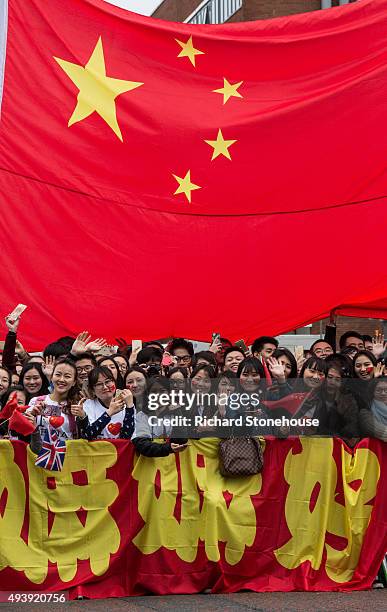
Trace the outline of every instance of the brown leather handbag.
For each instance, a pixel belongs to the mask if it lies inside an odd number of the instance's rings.
[[[223,476],[230,477],[248,476],[260,473],[263,468],[263,451],[260,443],[258,439],[251,437],[234,437],[222,440],[219,445],[219,468],[220,472]]]

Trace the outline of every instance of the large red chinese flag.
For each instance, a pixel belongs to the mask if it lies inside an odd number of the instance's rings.
[[[38,348],[56,337],[85,329],[111,340],[117,334],[145,339],[176,334],[207,341],[214,330],[232,338],[278,333],[326,315],[333,307],[366,303],[387,304],[387,280],[384,262],[384,229],[387,219],[386,183],[387,133],[387,1],[365,0],[340,8],[266,21],[218,26],[196,26],[163,22],[136,15],[100,0],[9,0],[7,33],[0,135],[0,176],[2,265],[0,292],[3,315],[20,301],[29,305],[22,332],[28,348]]]

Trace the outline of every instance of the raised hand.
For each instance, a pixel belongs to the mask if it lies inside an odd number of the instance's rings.
[[[10,319],[10,315],[9,315],[5,317],[5,319],[6,325],[9,331],[15,333],[17,333],[18,328],[20,321],[20,316],[15,319],[14,320]]]
[[[372,339],[372,351],[376,358],[378,359],[383,353],[385,349],[385,342],[384,335],[382,334],[376,334]]]
[[[129,347],[128,343],[127,342],[124,338],[120,337],[119,337],[115,339],[118,346],[118,353],[126,355],[128,351]]]
[[[86,352],[86,347],[88,342],[89,343],[91,339],[91,336],[88,331],[84,331],[79,334],[74,342],[71,350],[71,354],[76,355]]]
[[[86,400],[86,398],[82,398],[79,402],[79,403],[75,405],[71,405],[71,414],[81,419],[83,419],[87,416],[84,410],[83,405]]]
[[[106,340],[102,338],[98,338],[93,341],[90,339],[92,338],[88,331],[82,331],[77,337],[73,344],[71,351],[72,355],[78,355],[87,352],[97,352],[103,347],[107,346]]]
[[[385,366],[384,363],[377,363],[377,364],[374,368],[374,378],[377,378],[383,375]]]
[[[286,378],[285,375],[285,371],[284,367],[276,358],[272,357],[268,357],[267,360],[266,359],[271,375],[279,382],[285,382]]]
[[[42,370],[45,375],[49,381],[51,381],[55,363],[55,359],[52,355],[45,358],[45,362],[42,365]]]
[[[220,338],[216,338],[210,345],[208,350],[216,354],[222,350],[222,346]]]
[[[86,352],[98,352],[107,345],[107,341],[102,338],[98,338],[93,341],[87,343],[85,349]]]
[[[132,350],[131,354],[129,358],[129,366],[132,367],[137,363],[137,356],[141,349],[141,347],[137,347],[136,349]]]

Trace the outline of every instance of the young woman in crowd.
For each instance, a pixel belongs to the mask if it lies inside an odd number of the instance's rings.
[[[378,363],[376,357],[370,352],[366,350],[360,350],[354,355],[353,364],[354,375],[358,382],[354,381],[353,386],[353,392],[356,397],[360,409],[367,409],[369,405],[370,382],[375,378],[378,378],[384,374],[384,363]]]
[[[226,371],[221,373],[217,379],[215,387],[216,396],[217,396],[216,402],[217,408],[214,415],[221,418],[226,417],[228,405],[230,400],[230,396],[235,393],[238,387],[239,382],[232,371]]]
[[[76,417],[79,428],[80,436],[88,440],[108,438],[131,438],[134,428],[135,412],[132,393],[129,389],[117,390],[116,382],[112,370],[104,366],[97,366],[88,374],[88,388],[92,399],[82,400],[76,405],[72,405],[72,414]]]
[[[241,416],[243,421],[242,428],[238,427],[238,435],[241,435],[243,430],[244,435],[271,435],[272,429],[268,426],[263,425],[257,426],[248,424],[246,420],[246,416],[256,417],[261,419],[265,419],[270,415],[262,402],[265,397],[265,387],[266,381],[264,368],[260,360],[255,357],[249,357],[240,362],[237,372],[239,400],[240,404],[236,411],[231,401],[227,411],[227,416],[233,418],[237,418]]]
[[[7,369],[3,367],[0,367],[0,399],[2,407],[4,405],[2,401],[3,396],[5,395],[10,386],[12,381],[11,378],[11,372]]]
[[[28,403],[33,398],[39,396],[44,396],[48,394],[49,381],[43,372],[41,364],[34,362],[28,362],[23,368],[20,374],[20,383],[26,391]]]
[[[123,380],[129,368],[129,362],[127,358],[123,355],[119,354],[115,355],[114,355],[113,359],[118,368],[119,371],[121,375],[121,376]]]
[[[102,366],[106,367],[111,370],[117,388],[122,390],[124,388],[124,384],[122,376],[119,368],[113,357],[103,357],[97,361],[98,366]]]
[[[360,426],[362,434],[367,437],[377,438],[387,443],[387,377],[383,376],[377,378],[370,382],[370,399],[369,406],[361,409],[359,414]]]
[[[169,406],[164,407],[158,400],[159,396],[168,394],[170,390],[169,381],[166,377],[157,377],[149,380],[147,392],[148,401],[144,406],[142,410],[136,413],[135,432],[132,441],[138,453],[150,457],[165,457],[172,453],[176,453],[184,450],[187,446],[187,439],[183,437],[184,433],[183,428],[173,428],[162,423],[157,423],[153,424],[152,418],[170,417],[174,412],[169,411]],[[155,440],[161,440],[156,443]]]
[[[167,377],[169,381],[170,389],[176,393],[183,392],[183,399],[174,400],[171,396],[171,405],[170,409],[174,411],[173,414],[177,414],[186,415],[187,397],[186,395],[189,389],[189,373],[187,368],[178,366],[168,369]]]
[[[320,398],[321,402],[316,415],[319,420],[319,426],[317,432],[320,435],[330,435],[344,438],[355,443],[358,439],[360,435],[359,424],[359,409],[351,388],[353,373],[351,360],[339,354],[330,356],[326,359],[327,369],[327,373],[325,381],[321,388]]]
[[[224,362],[223,371],[232,371],[236,374],[239,364],[244,360],[245,356],[244,352],[238,346],[232,346],[227,348],[224,352]]]
[[[190,384],[191,392],[195,394],[195,403],[190,412],[191,417],[199,416],[212,417],[216,409],[215,394],[213,386],[215,375],[214,369],[211,365],[202,364],[193,369],[190,379]]]
[[[148,376],[145,370],[138,366],[134,366],[129,368],[125,376],[124,381],[124,387],[130,390],[132,394],[135,407],[137,412],[142,410],[147,399],[146,396]]]
[[[293,392],[295,383],[297,376],[297,363],[293,354],[287,348],[279,348],[274,351],[272,356],[267,359],[268,366],[272,379],[273,385],[267,390],[266,399],[269,401],[275,401],[280,399]]]
[[[65,358],[61,358],[55,364],[52,375],[52,379],[53,391],[49,394],[32,397],[29,403],[28,413],[35,416],[37,425],[41,439],[44,435],[45,429],[50,425],[56,429],[59,436],[65,439],[69,439],[78,437],[77,429],[75,419],[71,412],[71,405],[75,402],[78,395],[77,378],[77,373],[75,365],[72,360]],[[40,449],[39,448],[30,447],[36,452]]]
[[[188,388],[188,380],[189,374],[187,368],[177,366],[169,369],[167,376],[170,382],[170,386],[171,390],[181,391],[186,392]]]
[[[295,418],[299,419],[304,417],[315,418],[320,406],[321,400],[320,394],[321,388],[326,378],[328,368],[327,368],[326,360],[313,356],[306,360],[301,369],[298,380],[295,386],[295,391],[308,394],[303,401],[295,415]],[[306,431],[312,433],[311,427]],[[316,428],[312,432],[316,434]]]

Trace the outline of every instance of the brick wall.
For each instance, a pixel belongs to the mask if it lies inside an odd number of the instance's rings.
[[[359,318],[351,317],[343,317],[339,316],[336,321],[337,331],[337,342],[342,334],[350,330],[355,330],[362,334],[374,335],[376,329],[383,332],[383,322],[378,319]],[[316,322],[312,324],[311,334],[320,334],[320,322]],[[323,319],[322,324],[323,334],[324,332],[326,323],[328,323],[328,319]]]
[[[165,0],[156,10],[153,14],[153,17],[170,21],[183,22],[195,9],[202,2],[199,0]]]
[[[257,20],[258,19],[265,19],[321,9],[321,0],[244,0],[242,8],[229,20],[231,22]],[[201,4],[201,0],[166,0],[153,12],[153,17],[171,21],[182,22]],[[339,0],[332,0],[332,6],[339,6]]]
[[[270,18],[279,16],[316,10],[321,8],[321,0],[244,0],[242,8],[230,19],[231,22],[240,21],[245,21]],[[195,9],[201,3],[200,0],[165,0],[156,10],[153,14],[153,17],[171,21],[183,22]],[[340,0],[336,0],[337,5]]]

